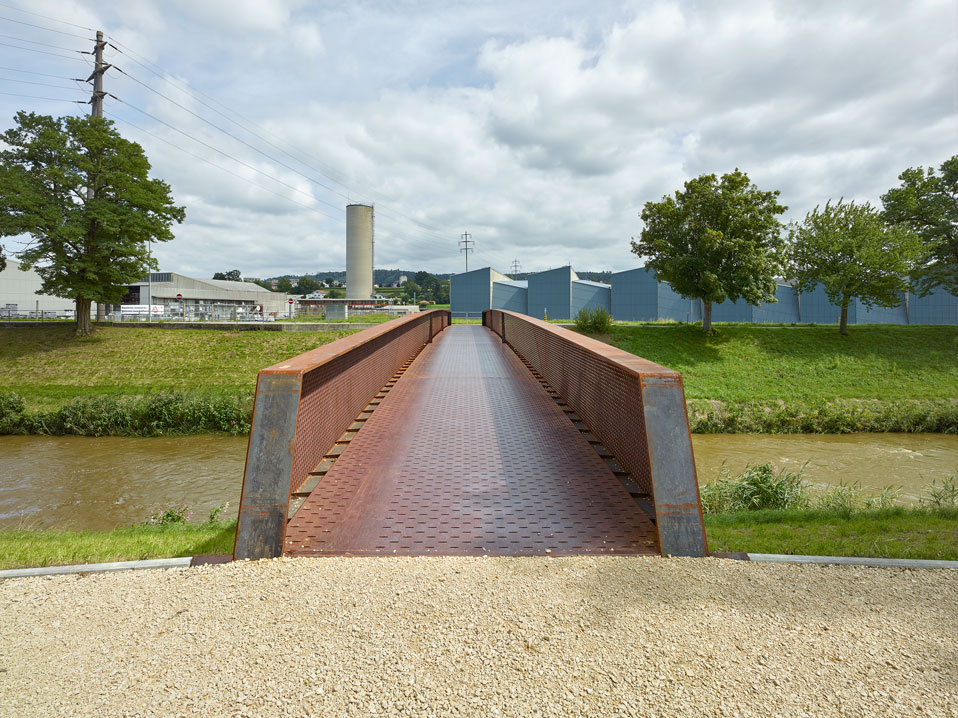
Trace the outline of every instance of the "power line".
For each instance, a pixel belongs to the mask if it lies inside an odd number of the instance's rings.
[[[30,11],[23,10],[15,6],[0,2],[0,6],[22,13],[38,17],[69,26],[94,32],[93,28],[91,28],[61,20],[53,17]],[[50,28],[41,28],[45,29],[63,34],[71,34]],[[23,24],[28,24],[21,21],[10,20],[14,22],[20,22]],[[90,39],[83,36],[75,35],[77,37],[83,37],[83,39]],[[34,27],[43,27],[38,25]],[[1,19],[9,19],[7,18],[0,18]]]
[[[0,37],[2,37],[18,41],[47,47],[69,51],[76,51],[71,48],[27,39],[16,36],[12,36],[4,34],[0,34]]]
[[[163,98],[197,118],[263,156],[325,189],[332,191],[334,190],[299,171],[293,167],[275,158],[249,143],[203,117],[190,109],[151,87],[147,84],[114,65],[115,69],[152,92]],[[340,210],[340,207],[314,196],[314,200]]]
[[[313,155],[298,149],[299,156],[294,155],[263,137],[223,112],[202,101],[197,95],[205,97],[243,120],[250,125],[278,139],[282,139],[276,133],[272,132],[206,94],[200,91],[177,82],[172,78],[170,73],[160,66],[143,59],[147,64],[137,59],[138,54],[111,35],[111,47],[151,73],[191,96],[200,104],[218,114],[263,142],[311,170],[324,176],[343,187],[348,191],[361,196],[366,195],[383,202],[383,196],[367,188],[359,187],[364,191],[359,191],[335,176],[333,171]],[[446,235],[441,229],[389,208],[384,208],[381,203],[378,208],[381,214],[400,217],[422,228],[432,232],[441,242],[445,242]],[[350,197],[311,178],[307,178],[350,202]],[[302,159],[305,155],[326,170],[317,169]],[[148,66],[148,64],[160,69],[164,74]]]
[[[0,70],[4,70],[17,72],[21,73],[54,78],[61,79],[72,79],[70,78],[65,78],[61,75],[37,72],[33,71],[16,68],[6,67],[0,67]]]
[[[124,118],[108,113],[103,113],[109,118],[123,122],[152,137],[171,146],[192,157],[206,163],[243,181],[253,186],[282,198],[305,209],[315,212],[334,221],[339,219],[323,212],[317,208],[304,204],[255,182],[227,168],[217,164],[206,158],[182,147]]]
[[[11,82],[56,88],[63,89],[68,89],[72,90],[77,88],[72,86],[64,85],[55,85],[55,84],[39,82],[23,80],[19,80],[11,78],[0,77],[0,81]]]
[[[56,101],[67,102],[79,104],[87,104],[86,101],[72,100],[61,98],[55,98],[26,95],[14,93],[0,92],[0,95],[10,96],[30,99],[34,99]]]
[[[468,274],[468,261],[469,253],[473,251],[475,242],[471,239],[471,235],[467,232],[464,232],[461,236],[459,243],[460,249],[460,253],[465,253],[465,265],[466,271]]]
[[[162,124],[196,142],[232,160],[237,163],[274,181],[298,193],[308,197],[312,200],[316,201],[316,199],[312,194],[308,193],[269,174],[251,164],[247,163],[208,143],[195,137],[154,115],[134,105],[111,94],[110,96],[153,120]],[[344,212],[346,211],[332,205],[336,209]]]
[[[84,60],[85,58],[59,54],[43,50],[21,47],[17,45],[13,45],[8,43],[0,42],[0,45],[22,50],[59,57],[67,59],[73,59]],[[81,51],[73,51],[78,53]]]

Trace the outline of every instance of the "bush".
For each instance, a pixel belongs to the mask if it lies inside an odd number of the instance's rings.
[[[188,522],[192,515],[192,509],[189,505],[181,504],[168,508],[163,511],[157,511],[148,519],[143,523],[147,525],[161,525],[184,524]]]
[[[25,413],[22,399],[14,394],[0,394],[0,434],[26,433],[56,435],[103,436],[154,436],[178,434],[222,432],[235,435],[248,433],[250,429],[252,406],[252,395],[198,395],[179,392],[169,392],[136,397],[91,396],[76,399],[54,411],[29,415]]]
[[[748,468],[744,473],[733,478],[725,465],[717,481],[702,486],[700,493],[703,512],[708,514],[775,509],[779,510],[807,508],[809,504],[809,484],[803,477],[804,466],[797,472],[789,472],[783,469],[777,472],[770,463]]]
[[[0,434],[16,434],[25,433],[26,429],[25,424],[26,414],[25,403],[22,397],[16,393],[12,392],[0,392]]]
[[[595,309],[580,309],[575,318],[575,326],[578,331],[585,333],[608,333],[610,329],[612,320],[608,312],[603,308],[597,308]]]

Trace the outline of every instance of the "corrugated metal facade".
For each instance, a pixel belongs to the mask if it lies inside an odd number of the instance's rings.
[[[489,268],[454,276],[452,280],[452,311],[457,314],[478,312],[492,308],[521,312],[537,318],[573,319],[580,309],[606,308],[616,321],[645,321],[668,320],[696,322],[702,319],[702,301],[686,299],[675,292],[667,282],[658,282],[653,272],[640,268],[619,272],[612,275],[611,285],[580,280],[571,267],[567,266],[529,275],[528,282],[515,282]],[[841,309],[830,302],[822,286],[800,295],[790,285],[778,284],[776,291],[776,301],[753,307],[742,301],[713,304],[712,317],[714,322],[800,323],[838,324]],[[889,324],[939,324],[958,325],[958,298],[941,289],[925,297],[907,296],[897,308],[867,307],[853,299],[848,310],[848,324],[884,323]]]

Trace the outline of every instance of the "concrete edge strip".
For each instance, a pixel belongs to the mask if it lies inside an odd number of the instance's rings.
[[[193,557],[171,558],[91,564],[60,566],[50,566],[38,568],[11,569],[0,571],[0,580],[4,579],[56,575],[87,573],[97,573],[130,570],[150,569],[189,568]]]
[[[916,569],[947,569],[958,570],[958,561],[885,558],[824,556],[768,554],[748,553],[748,560],[754,562],[782,563],[879,567],[885,568],[892,567]]]

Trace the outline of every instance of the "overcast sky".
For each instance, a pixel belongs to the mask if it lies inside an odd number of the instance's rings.
[[[570,263],[579,270],[626,269],[642,264],[630,251],[630,238],[641,233],[640,209],[697,175],[743,169],[761,189],[779,189],[791,220],[833,197],[878,202],[905,167],[939,165],[958,151],[958,2],[903,0],[848,2],[622,2],[545,0],[541,2],[311,2],[295,0],[0,0],[0,93],[0,105],[0,125],[6,128],[19,108],[54,115],[89,111],[87,106],[41,98],[88,99],[88,91],[69,79],[87,76],[91,33],[100,28],[123,54],[109,47],[105,57],[134,79],[110,69],[105,107],[123,135],[139,142],[188,215],[172,242],[155,246],[161,268],[199,277],[238,267],[246,277],[345,269],[345,204],[376,203],[375,266],[462,272],[458,235],[469,230],[477,246],[469,267],[492,266],[506,273],[514,259],[530,272]]]

